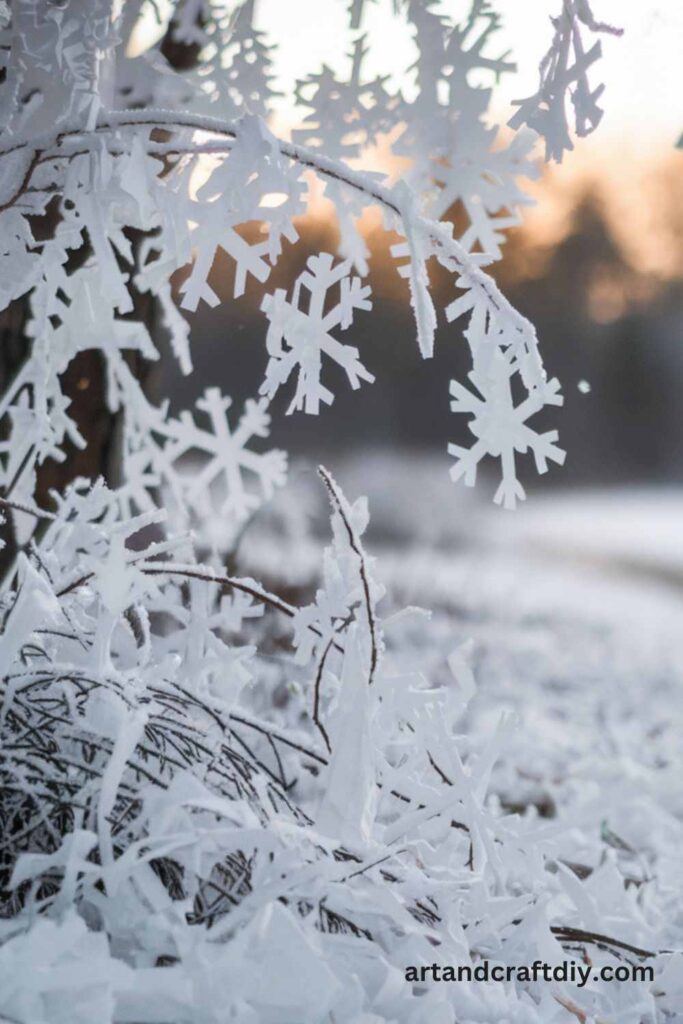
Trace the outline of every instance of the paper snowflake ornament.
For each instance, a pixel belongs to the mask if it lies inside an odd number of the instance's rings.
[[[304,127],[293,130],[292,139],[314,149],[320,149],[328,156],[346,159],[356,157],[369,145],[374,144],[379,136],[390,131],[397,122],[396,111],[397,103],[385,87],[388,75],[365,81],[362,74],[362,64],[367,51],[365,36],[358,38],[351,53],[352,65],[349,81],[340,81],[329,67],[323,64],[322,71],[296,83],[296,97],[301,105],[311,110],[304,120]]]
[[[208,388],[196,404],[199,411],[205,414],[209,425],[208,429],[200,428],[189,413],[184,413],[171,427],[174,435],[167,455],[176,464],[180,458],[193,457],[197,462],[185,492],[186,500],[191,507],[204,514],[207,506],[215,508],[219,516],[235,526],[241,526],[262,502],[271,498],[276,488],[284,484],[286,477],[286,454],[279,450],[256,452],[247,447],[252,439],[268,437],[270,419],[265,401],[248,400],[235,429],[231,430],[227,414],[233,399],[222,395],[217,388]]]
[[[266,400],[248,400],[235,428],[231,429],[227,413],[233,401],[215,388],[208,388],[196,404],[204,425],[188,411],[183,411],[178,418],[166,417],[165,410],[149,406],[146,421],[149,434],[141,441],[139,435],[145,426],[132,423],[127,426],[125,463],[126,485],[119,491],[123,507],[149,508],[154,506],[154,492],[161,494],[179,525],[202,525],[202,535],[215,550],[229,550],[245,521],[286,482],[287,454],[279,449],[256,451],[251,447],[252,441],[268,437],[270,422]]]
[[[297,373],[296,392],[287,412],[301,410],[313,414],[318,414],[321,401],[330,406],[335,395],[320,381],[324,354],[344,370],[353,389],[358,389],[362,380],[372,383],[375,378],[360,361],[358,350],[337,340],[331,332],[335,329],[345,330],[352,324],[355,310],[371,310],[370,288],[362,284],[360,278],[349,275],[351,260],[334,265],[332,254],[322,253],[309,258],[306,269],[298,278],[290,301],[282,288],[265,297],[261,306],[269,321],[266,343],[270,358],[260,393],[271,399],[293,373]],[[338,285],[338,301],[331,300],[329,294]],[[304,292],[308,292],[308,303],[304,301]]]
[[[531,392],[523,401],[516,405],[513,397],[512,380],[516,370],[502,353],[498,352],[490,362],[488,375],[471,372],[468,377],[476,390],[471,390],[456,381],[450,381],[451,407],[452,412],[469,414],[472,418],[468,425],[477,442],[469,449],[450,443],[447,451],[457,459],[450,473],[453,482],[463,479],[467,487],[475,484],[478,465],[486,455],[500,459],[502,479],[493,500],[507,509],[515,509],[516,501],[525,499],[525,491],[516,474],[515,455],[531,452],[534,457],[537,471],[542,474],[548,470],[548,459],[562,466],[565,460],[565,452],[557,446],[558,433],[554,430],[538,434],[526,421],[546,405],[561,405],[563,400],[559,392],[559,382],[555,379],[548,382],[542,395],[540,389]]]

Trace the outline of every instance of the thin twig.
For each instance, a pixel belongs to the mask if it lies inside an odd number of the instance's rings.
[[[550,931],[562,941],[583,942],[593,944],[603,948],[608,948],[612,947],[629,952],[643,959],[655,957],[657,952],[644,949],[620,940],[595,932],[569,926],[552,926]],[[661,952],[672,952],[663,949]]]
[[[320,706],[321,684],[326,660],[334,642],[331,638],[325,647],[319,662],[314,684],[313,721],[322,735],[324,741],[328,751],[331,755],[332,750],[328,733],[320,717]]]
[[[4,497],[0,497],[0,506],[9,508],[13,510],[28,514],[38,519],[42,519],[54,521],[57,517],[51,513],[36,507],[34,508],[22,503],[10,500]]]
[[[318,467],[318,472],[328,491],[333,508],[338,512],[343,523],[348,537],[350,546],[356,555],[359,563],[359,571],[363,592],[371,644],[370,663],[368,683],[372,685],[379,658],[379,648],[376,621],[371,599],[369,578],[363,548],[347,514],[346,503],[329,471],[322,465]]]

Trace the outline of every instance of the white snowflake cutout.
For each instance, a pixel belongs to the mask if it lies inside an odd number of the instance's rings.
[[[502,480],[494,498],[495,503],[503,504],[506,509],[515,509],[516,501],[525,499],[525,492],[516,474],[515,453],[533,452],[537,470],[541,474],[548,470],[548,459],[562,466],[566,453],[556,445],[558,434],[555,430],[539,434],[525,422],[546,405],[561,405],[563,400],[559,392],[559,382],[554,378],[543,387],[532,390],[520,404],[515,405],[512,389],[512,379],[517,369],[499,351],[489,363],[487,374],[472,372],[468,376],[476,390],[471,390],[456,381],[450,381],[451,407],[452,412],[471,414],[472,419],[468,427],[477,440],[470,449],[451,443],[447,449],[457,460],[450,473],[453,482],[463,478],[466,486],[475,486],[478,464],[487,455],[501,459]]]
[[[334,394],[321,383],[322,357],[326,355],[343,368],[353,389],[359,388],[362,380],[373,383],[374,377],[361,362],[357,348],[340,343],[331,333],[334,328],[344,330],[350,326],[356,309],[371,310],[370,288],[362,284],[360,278],[349,275],[352,261],[348,260],[334,266],[332,254],[322,253],[309,258],[306,268],[296,281],[290,302],[282,289],[264,297],[262,308],[270,322],[266,342],[270,358],[260,393],[271,399],[294,371],[298,370],[297,387],[288,412],[302,409],[307,413],[318,414],[320,403],[332,404]],[[339,301],[326,311],[330,291],[339,284]],[[302,308],[302,290],[309,292],[308,308]]]
[[[208,419],[208,429],[200,427],[189,412],[185,412],[176,420],[169,420],[166,429],[167,440],[156,468],[163,483],[168,471],[180,480],[183,502],[201,519],[213,519],[223,545],[232,543],[237,532],[262,502],[271,498],[276,488],[285,484],[287,460],[286,452],[276,449],[263,452],[252,451],[247,445],[255,438],[268,437],[270,420],[265,401],[248,400],[235,429],[231,430],[227,415],[233,399],[221,395],[218,388],[208,388],[195,405]],[[189,473],[176,475],[181,460],[191,467]]]

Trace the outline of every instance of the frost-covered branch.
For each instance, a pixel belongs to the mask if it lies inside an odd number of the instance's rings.
[[[467,293],[447,308],[450,320],[466,312],[470,317],[469,339],[477,376],[480,346],[492,337],[499,347],[511,375],[519,373],[537,408],[559,402],[557,385],[546,381],[533,326],[513,308],[473,256],[455,239],[449,226],[432,221],[418,212],[413,196],[402,184],[392,189],[315,151],[278,140],[251,122],[240,124],[219,121],[205,115],[178,115],[174,112],[159,110],[108,114],[100,119],[99,127],[91,135],[67,126],[27,159],[31,168],[58,167],[61,162],[97,158],[101,145],[113,145],[112,158],[138,160],[140,131],[147,161],[161,154],[158,143],[149,141],[148,134],[157,129],[178,133],[180,142],[163,142],[163,155],[182,154],[181,159],[195,160],[199,154],[219,151],[221,143],[200,141],[194,150],[194,131],[228,140],[225,184],[231,183],[231,166],[240,164],[236,144],[246,151],[259,144],[301,169],[308,169],[362,197],[364,203],[377,203],[390,217],[394,228],[405,236],[406,244],[393,247],[396,258],[409,258],[398,270],[409,279],[420,349],[424,357],[432,354],[436,319],[425,267],[434,258],[456,276],[456,285]],[[297,360],[298,336],[304,337],[307,317],[290,313],[278,294],[264,298],[263,308],[271,321],[273,354],[262,390],[269,398],[285,382]],[[332,395],[320,382],[321,361],[301,371],[293,408],[317,411],[320,401],[331,402]],[[197,259],[186,287],[185,305],[192,309],[202,297],[214,304],[215,299],[206,282],[217,240]],[[247,272],[265,281],[268,273],[263,246],[248,247],[235,236],[234,244],[228,243],[229,252],[245,265],[236,278],[240,291]],[[342,346],[326,332],[328,353],[345,367],[353,386],[372,379],[351,348]],[[502,457],[504,503],[509,506],[524,493],[516,482],[514,459]],[[17,159],[29,150],[28,142],[15,139],[0,145],[0,159]],[[296,178],[285,180],[286,168],[272,168],[280,178],[280,187],[296,196]],[[502,455],[499,446],[480,444],[469,451],[475,456]],[[334,279],[345,284],[348,265],[334,269]],[[535,434],[527,432],[528,443],[516,450],[536,449]],[[466,482],[474,480],[471,472],[463,473],[463,459],[454,478],[464,475]],[[276,332],[287,340],[288,350],[275,342]],[[360,301],[361,308],[368,308],[365,288]],[[481,352],[489,363],[489,344]],[[452,446],[452,451],[459,459],[461,449]],[[484,402],[494,401],[484,389]],[[277,229],[286,233],[291,230],[284,225]]]

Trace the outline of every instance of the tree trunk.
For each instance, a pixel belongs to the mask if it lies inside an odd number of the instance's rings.
[[[92,479],[102,476],[112,487],[120,482],[120,452],[121,434],[119,416],[108,411],[106,400],[106,369],[100,351],[90,350],[80,353],[73,359],[62,378],[63,391],[70,401],[68,412],[85,442],[85,448],[78,448],[69,441],[64,447],[65,459],[61,462],[49,459],[37,468],[36,502],[42,507],[50,509],[50,490],[63,491],[77,476]],[[30,314],[29,297],[25,296],[0,313],[0,394],[4,391],[29,355],[30,341],[26,335],[26,325]],[[160,50],[175,70],[187,70],[196,64],[199,47],[175,41],[170,25]],[[6,545],[0,553],[0,579],[14,563],[18,547],[11,512],[5,512],[6,523],[0,527],[0,536]],[[153,338],[158,321],[156,302],[152,296],[133,293],[134,317],[144,323]],[[123,19],[124,40],[120,48],[125,52],[126,38],[132,29],[142,4],[132,1]],[[145,388],[150,384],[151,367],[133,352],[128,358],[134,362],[134,372]],[[71,270],[87,258],[90,249],[84,248],[70,257]],[[115,73],[110,68],[106,76],[101,69],[102,87],[114,88]],[[48,213],[39,230],[49,232],[54,225],[54,214]],[[6,434],[8,425],[0,422],[0,439]],[[137,239],[132,239],[135,252]]]

